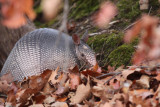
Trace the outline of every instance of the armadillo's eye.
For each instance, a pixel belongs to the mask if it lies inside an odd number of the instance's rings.
[[[85,56],[82,52],[81,55],[83,58]]]

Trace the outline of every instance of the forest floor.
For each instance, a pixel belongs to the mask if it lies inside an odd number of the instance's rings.
[[[80,35],[83,35],[87,28],[91,39],[89,40],[89,44],[97,53],[98,56],[103,51],[98,51],[104,49],[102,54],[108,53],[105,49],[109,50],[113,57],[109,55],[105,56],[97,57],[100,67],[97,65],[91,68],[80,71],[77,66],[71,70],[67,73],[63,72],[58,72],[58,66],[55,71],[47,70],[41,74],[36,76],[32,76],[20,82],[13,82],[12,74],[6,74],[0,78],[0,107],[8,106],[29,107],[95,107],[160,107],[160,55],[159,31],[160,29],[158,26],[159,22],[159,18],[146,15],[142,16],[138,22],[134,23],[137,19],[135,17],[134,21],[128,21],[129,19],[121,18],[123,19],[116,19],[110,22],[106,28],[102,29],[96,28],[92,20],[92,15],[84,17],[80,20],[74,21],[70,21],[68,24],[68,30],[71,35],[75,33]],[[141,31],[146,32],[141,34],[141,38],[139,43],[135,43],[137,47],[142,47],[136,49],[136,51],[131,48],[135,45],[129,45],[123,42],[130,42],[132,39],[138,37],[135,35],[139,35]],[[107,45],[97,42],[98,39],[101,42],[106,42],[111,35],[110,41],[106,43],[112,43],[118,39],[121,42],[115,43],[116,47],[112,48],[113,44]],[[121,60],[120,57],[125,61],[117,65],[116,67],[115,62],[119,62],[115,59]],[[110,60],[111,64],[115,65],[113,67],[105,63],[109,60],[104,59],[107,57],[107,59],[111,58]],[[119,53],[119,47],[124,51],[115,57],[113,53]],[[54,28],[58,28],[58,24],[55,24],[50,27]],[[131,57],[126,57],[123,52],[129,50],[126,54]],[[134,63],[130,63],[132,57]],[[137,14],[133,12],[130,16]],[[93,37],[97,35],[101,35],[98,37]],[[96,47],[96,43],[97,44],[99,48]],[[105,48],[102,49],[103,44]],[[124,36],[122,38],[120,34]],[[111,49],[106,47],[112,47]],[[134,52],[134,54],[128,54]],[[132,28],[129,30],[127,29]]]

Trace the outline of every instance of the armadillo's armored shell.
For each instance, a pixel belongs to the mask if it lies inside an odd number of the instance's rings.
[[[78,60],[75,54],[75,47],[71,37],[63,33],[60,34],[58,30],[43,28],[45,29],[39,29],[31,32],[22,37],[15,45],[10,54],[2,69],[1,74],[2,75],[7,73],[8,72],[12,73],[13,76],[15,80],[21,81],[24,77],[26,77],[39,74],[43,72],[44,70],[49,69],[53,70],[57,68],[58,66],[63,69],[66,68],[74,67],[77,62],[78,64]]]

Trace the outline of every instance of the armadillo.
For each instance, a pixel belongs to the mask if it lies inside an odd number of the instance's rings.
[[[28,33],[21,38],[15,45],[8,57],[4,65],[0,74],[0,76],[1,76],[9,72],[11,73],[15,81],[22,81],[26,76],[26,78],[30,76],[41,74],[43,71],[47,69],[54,70],[58,67],[63,70],[69,69],[74,67],[76,65],[80,65],[80,61],[82,60],[87,62],[92,66],[96,65],[96,61],[95,54],[92,50],[85,42],[86,37],[85,36],[81,38],[80,40],[78,36],[74,36],[72,37],[67,34],[60,32],[57,30],[49,28],[40,28]]]

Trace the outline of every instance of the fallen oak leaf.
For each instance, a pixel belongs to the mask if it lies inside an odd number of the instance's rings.
[[[57,68],[54,72],[53,70],[52,73],[49,78],[47,83],[46,84],[43,89],[43,91],[45,94],[49,94],[55,91],[56,89],[56,87],[52,88],[54,87],[51,87],[51,85],[56,85],[54,84],[59,83],[60,80],[56,78],[58,76],[58,72],[59,68],[58,66]]]
[[[91,91],[94,96],[99,97],[103,96],[104,92],[104,88],[105,88],[104,84],[99,84],[98,82],[97,86],[93,86]]]
[[[65,102],[56,102],[52,104],[51,103],[51,107],[68,107],[67,103]]]
[[[142,29],[146,29],[148,27],[152,26],[157,25],[158,19],[159,18],[149,16],[147,15],[143,15],[141,19],[139,19],[136,23],[131,29],[127,31],[124,37],[124,41],[128,43],[132,41],[130,40],[132,40],[136,37],[138,36],[138,32],[139,34]]]
[[[96,71],[88,70],[85,70],[81,71],[82,74],[86,76],[98,77],[98,76],[102,75],[102,74]]]
[[[9,72],[0,77],[0,81],[6,80],[9,84],[10,83],[14,81],[14,79],[11,73]]]
[[[139,32],[143,30],[143,34],[141,36],[141,40],[139,44],[138,45],[139,48],[136,51],[132,59],[133,59],[133,63],[136,64],[140,64],[144,62],[142,61],[145,61],[159,58],[160,50],[159,52],[160,48],[159,49],[160,45],[159,41],[160,39],[159,34],[160,34],[158,26],[157,28],[159,20],[157,17],[152,17],[148,15],[143,15],[143,17],[134,25],[132,29],[128,30],[124,37],[124,39],[126,42],[130,42],[134,37],[138,36]]]
[[[29,88],[27,89],[20,90],[16,93],[15,97],[16,95],[16,104],[20,103],[20,105],[22,105],[26,104],[28,100],[31,100],[28,98],[32,98],[30,97],[35,96],[33,95],[37,93],[40,92],[35,89],[31,89]]]
[[[105,102],[105,104],[100,104],[100,107],[113,107],[109,102]]]
[[[29,80],[29,88],[34,89],[41,90],[47,82],[49,77],[50,77],[50,76],[52,72],[52,70],[46,70],[41,74],[36,76],[32,76],[28,78]]]
[[[47,70],[45,71],[41,74],[37,76],[28,77],[29,81],[29,88],[23,89],[19,89],[15,95],[12,91],[11,91],[8,96],[11,95],[11,96],[8,100],[7,98],[7,102],[11,102],[12,105],[18,104],[19,102],[20,106],[21,106],[27,103],[27,101],[29,101],[31,97],[39,92],[44,86],[46,82],[47,82],[50,75],[52,71],[51,70]],[[39,80],[40,77],[40,82]],[[16,97],[11,97],[14,96]]]
[[[153,78],[157,79],[159,82],[160,80],[160,73],[155,77]]]
[[[3,17],[2,19],[2,23],[6,26],[10,28],[17,28],[25,24],[26,22],[26,15],[27,15],[29,19],[33,20],[35,17],[36,16],[35,13],[34,13],[32,8],[33,4],[33,0],[13,0],[5,1],[7,0],[3,1],[2,0],[0,1],[1,5],[1,9],[2,17]],[[25,5],[25,6],[23,5],[24,3]]]
[[[77,90],[75,96],[71,97],[70,102],[71,100],[71,103],[77,104],[83,101],[84,100],[90,95],[91,91],[90,83],[90,79],[88,77],[88,81],[86,86],[83,84],[79,85],[77,88]]]
[[[46,104],[50,104],[54,102],[55,102],[55,98],[50,96],[48,97],[44,100],[45,105]]]
[[[41,3],[42,10],[44,14],[44,16],[46,20],[50,20],[54,18],[54,16],[55,18],[57,14],[62,6],[61,7],[62,3],[62,0],[42,0]]]
[[[74,90],[75,90],[80,83],[81,83],[80,74],[78,67],[79,66],[75,66],[72,70],[69,70],[69,74],[70,84],[70,88]]]
[[[4,107],[5,105],[5,99],[1,98],[0,99],[0,107]]]
[[[73,74],[69,74],[70,80],[70,88],[74,90],[77,88],[77,87],[81,82],[80,76]]]
[[[10,105],[15,106],[16,104],[16,98],[15,94],[13,90],[10,90],[7,94],[6,104],[7,103],[6,105]]]
[[[135,81],[143,86],[143,88],[149,88],[151,86],[149,85],[150,83],[149,84],[150,80],[149,76],[145,75],[142,75],[140,79]]]
[[[155,99],[149,98],[145,99],[141,99],[143,98],[139,96],[130,96],[133,97],[128,99],[130,99],[130,103],[131,102],[136,106],[148,107],[152,107],[158,104],[153,100]],[[131,101],[131,99],[132,99],[132,100]]]
[[[32,97],[32,100],[35,105],[36,104],[42,104],[44,101],[46,97],[46,96],[40,93],[37,94]]]
[[[55,71],[53,71],[49,79],[48,78],[48,82],[52,83],[50,84],[55,84],[60,82],[62,78],[62,73],[60,76],[58,75],[59,67],[57,67]]]
[[[116,95],[115,93],[113,97],[110,101],[110,104],[114,104],[115,107],[118,107],[119,104],[120,107],[122,107],[120,106],[124,107],[126,106],[122,106],[122,104],[120,102],[116,102],[119,101],[123,102],[123,105],[126,105],[127,105],[129,101],[129,97],[128,94],[120,93],[116,93]]]
[[[69,79],[64,86],[60,85],[59,83],[58,88],[54,93],[57,95],[61,95],[69,91]]]
[[[116,82],[112,82],[112,84],[110,81],[110,85],[114,88],[112,89],[120,89],[121,88],[120,85],[120,81],[116,80]]]
[[[114,107],[125,107],[125,103],[124,105],[123,102],[119,100],[116,100],[116,105],[115,103]]]
[[[96,25],[101,28],[104,28],[110,21],[117,13],[117,9],[115,5],[113,3],[109,2],[103,2],[103,3],[100,8],[100,9],[96,15],[95,14],[93,18]]]
[[[9,84],[8,84],[6,80],[4,81],[0,81],[0,92],[6,93],[6,95],[8,91],[12,89],[11,88]]]
[[[55,101],[64,102],[67,100],[67,97],[61,97],[63,98],[59,98]]]
[[[153,91],[152,90],[144,89],[139,89],[137,90],[129,91],[129,93],[128,91],[129,95],[140,97],[143,99],[147,98],[148,96],[153,95]]]
[[[42,104],[34,104],[32,105],[28,106],[30,107],[44,107],[44,105]]]
[[[134,70],[123,70],[122,72],[122,76],[126,79],[131,80],[135,80],[140,79],[140,78],[142,75],[142,73]]]

